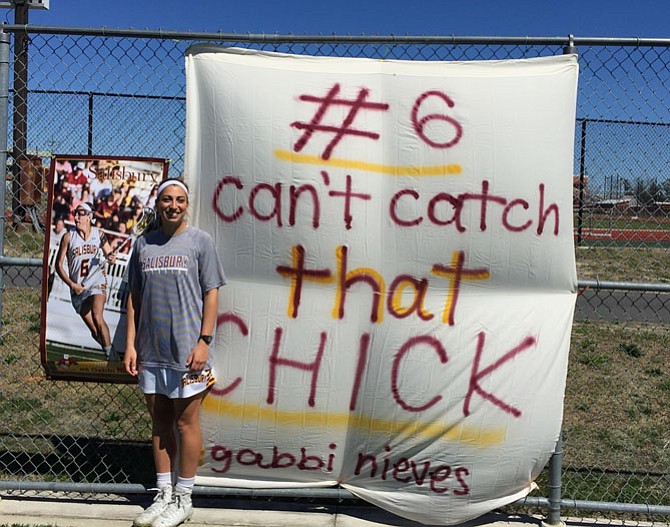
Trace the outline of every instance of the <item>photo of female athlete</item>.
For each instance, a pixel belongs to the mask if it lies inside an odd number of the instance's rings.
[[[93,338],[100,344],[107,360],[117,361],[122,358],[112,348],[112,343],[109,329],[103,317],[107,286],[104,265],[105,258],[112,264],[116,257],[104,233],[92,224],[93,209],[88,202],[80,202],[74,211],[74,228],[65,233],[60,244],[56,260],[56,269],[59,276],[70,289],[72,306],[86,324]],[[67,258],[67,273],[64,265]]]

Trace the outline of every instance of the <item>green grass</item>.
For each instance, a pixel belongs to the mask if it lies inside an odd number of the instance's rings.
[[[566,495],[571,498],[616,501],[628,498],[626,493],[616,500],[612,500],[612,494],[617,492],[617,471],[648,473],[666,473],[664,468],[670,466],[670,450],[666,445],[670,437],[666,435],[670,427],[670,412],[668,408],[668,391],[662,387],[670,380],[667,352],[670,342],[669,327],[644,324],[615,324],[583,322],[574,324],[566,390],[564,424],[566,450],[564,467],[568,470],[584,470],[599,474],[599,484],[591,487],[587,494],[580,486],[579,495]],[[666,488],[664,500],[670,499],[670,489]]]
[[[19,360],[19,356],[11,352],[1,359],[3,364],[6,365],[10,365],[18,361]]]
[[[597,471],[590,472],[580,471],[565,471],[562,477],[562,497],[566,499],[594,499],[601,501],[627,503],[645,503],[661,505],[670,505],[670,497],[664,488],[667,484],[662,476],[642,476],[628,473],[604,475]]]
[[[620,281],[646,283],[670,283],[670,250],[660,248],[606,247],[591,246],[576,248],[577,277],[582,280]]]
[[[593,367],[597,367],[606,366],[609,362],[609,357],[603,353],[595,352],[588,352],[586,353],[581,353],[578,357],[578,361],[582,364],[586,366]]]
[[[604,215],[585,215],[583,219],[582,227],[592,229],[612,229],[623,230],[627,229],[634,230],[670,230],[670,223],[666,221],[664,217],[653,218],[655,217],[644,218],[621,215],[614,215],[610,216]],[[578,222],[578,218],[575,214],[574,223],[576,229]]]
[[[619,345],[619,349],[626,354],[632,357],[636,358],[641,357],[643,353],[639,346],[635,343],[622,343]]]
[[[42,254],[44,245],[45,237],[43,233],[37,233],[25,225],[19,231],[9,228],[5,228],[5,237],[4,244],[5,256],[16,257],[23,257],[42,258]]]

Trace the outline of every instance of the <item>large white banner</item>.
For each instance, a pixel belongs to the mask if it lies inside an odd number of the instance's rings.
[[[187,89],[186,175],[192,191],[192,222],[215,236],[230,284],[222,289],[216,341],[212,351],[219,381],[203,408],[205,456],[198,473],[198,484],[261,488],[341,485],[357,495],[399,515],[428,524],[457,524],[525,496],[550,456],[559,434],[576,283],[572,230],[572,159],[578,65],[575,56],[488,62],[413,62],[297,56],[196,45],[186,55]]]

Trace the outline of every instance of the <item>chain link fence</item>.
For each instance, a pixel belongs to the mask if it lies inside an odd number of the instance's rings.
[[[139,391],[131,385],[45,381],[39,359],[41,264],[48,219],[46,171],[53,153],[138,156],[171,159],[170,175],[182,172],[185,113],[184,51],[192,44],[202,41],[288,53],[408,60],[471,60],[525,58],[554,55],[573,50],[579,54],[580,72],[573,173],[575,241],[580,288],[568,376],[564,421],[563,504],[605,511],[629,510],[623,505],[642,504],[648,511],[670,515],[670,325],[670,96],[670,40],[523,39],[499,38],[258,36],[18,27],[5,25],[2,34],[7,59],[6,97],[9,120],[7,131],[7,177],[0,196],[4,202],[4,222],[0,222],[2,307],[0,337],[0,477],[10,489],[29,482],[56,482],[64,488],[70,483],[135,485],[153,482],[149,423]],[[546,477],[540,479],[540,495],[547,496]]]

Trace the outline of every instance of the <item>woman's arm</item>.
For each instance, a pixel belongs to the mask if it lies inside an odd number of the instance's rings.
[[[80,294],[84,289],[83,285],[76,283],[70,279],[69,273],[65,270],[65,261],[71,238],[70,233],[66,232],[61,240],[58,251],[56,261],[56,271],[65,284],[76,294]]]
[[[218,287],[205,292],[203,299],[203,314],[200,333],[204,335],[211,335],[214,333],[218,308]]]
[[[113,250],[106,235],[102,244],[101,249],[105,257],[109,263],[113,264],[116,260],[116,254]]]
[[[139,294],[137,290],[131,289],[128,295],[126,310],[126,348],[124,356],[124,364],[126,372],[132,376],[136,376],[138,372],[137,367],[137,352],[135,348],[135,340],[137,324],[139,317],[140,307]]]
[[[56,258],[56,271],[61,279],[69,286],[71,282],[68,275],[65,270],[64,265],[65,258],[69,247],[70,239],[70,235],[67,231],[63,236],[60,242]]]
[[[214,288],[204,293],[203,298],[203,309],[200,335],[213,335],[215,326],[218,309],[218,288]],[[192,371],[201,371],[204,367],[207,361],[209,349],[209,345],[202,340],[198,339],[187,361],[186,366]]]

